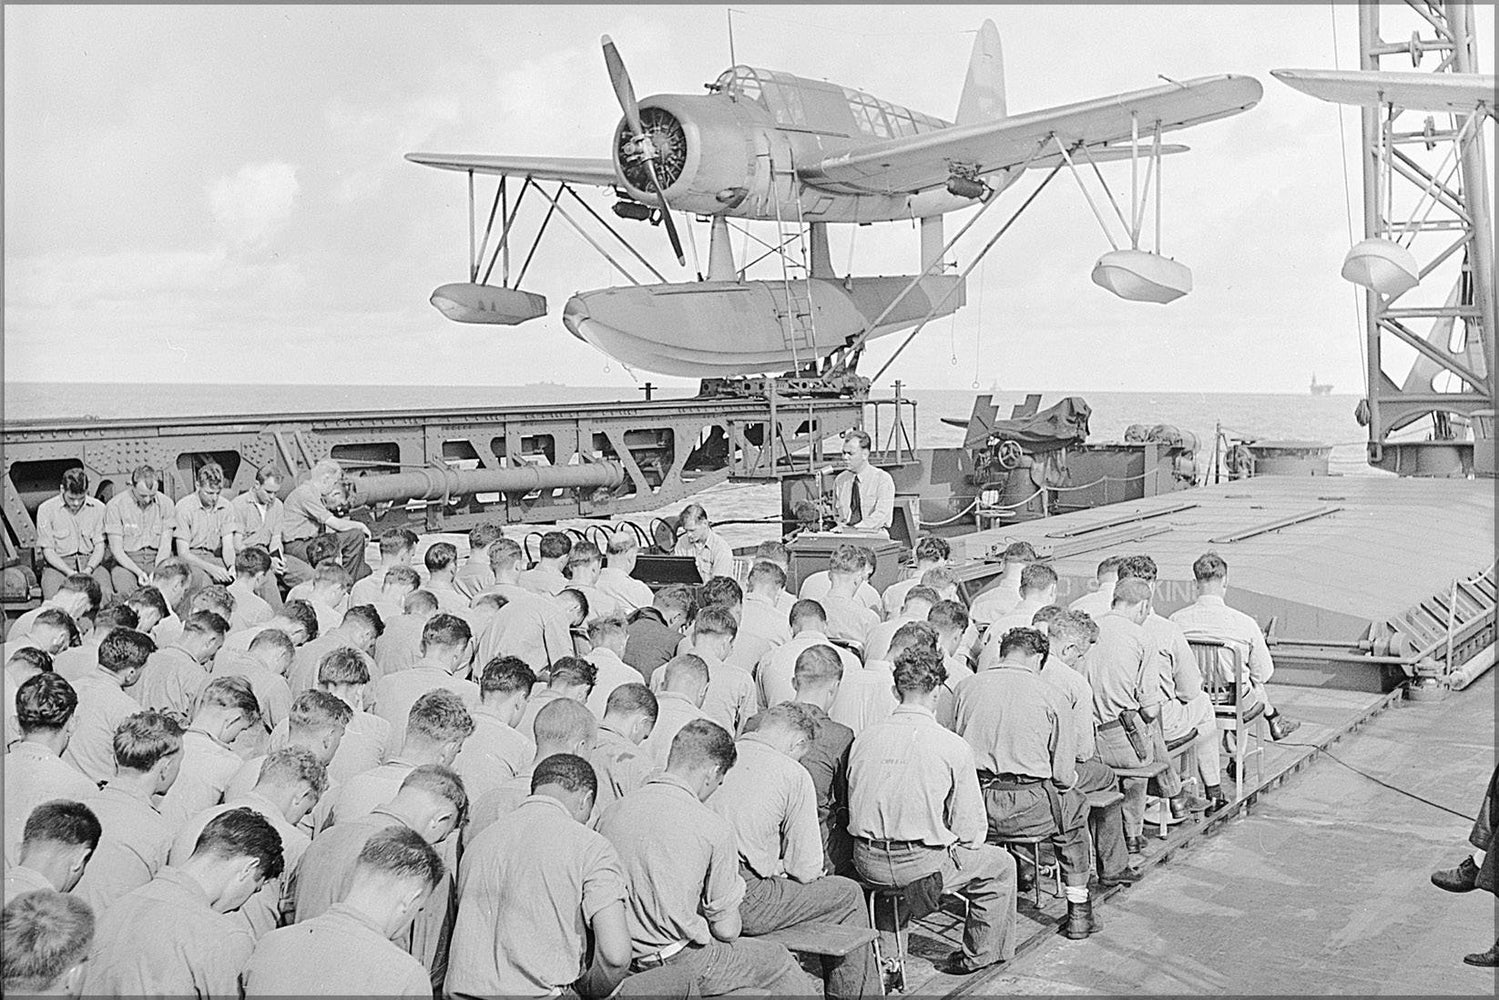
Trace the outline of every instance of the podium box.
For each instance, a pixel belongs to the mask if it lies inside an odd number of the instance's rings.
[[[787,544],[791,569],[788,590],[792,593],[797,593],[803,581],[816,572],[826,570],[832,553],[840,545],[847,544],[874,549],[876,557],[876,569],[869,583],[876,591],[881,591],[901,578],[901,561],[910,550],[902,543],[882,536],[860,535],[851,533],[823,532],[801,534]]]

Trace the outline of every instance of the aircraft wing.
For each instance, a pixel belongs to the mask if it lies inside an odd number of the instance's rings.
[[[456,154],[415,152],[406,154],[406,159],[415,163],[448,170],[486,174],[507,175],[604,187],[611,187],[618,183],[612,162],[606,158],[515,156],[482,154]]]
[[[1256,105],[1263,93],[1260,81],[1248,76],[1224,75],[1165,85],[986,122],[975,123],[857,147],[799,168],[800,177],[811,185],[849,193],[887,193],[916,192],[945,184],[953,163],[975,166],[979,175],[1022,164],[1042,140],[1054,135],[1068,149],[1081,142],[1092,149],[1131,140],[1132,114],[1138,117],[1142,148],[1159,120],[1163,133],[1235,115]],[[1041,154],[1055,154],[1054,143]]]
[[[1273,76],[1290,86],[1311,96],[1334,103],[1373,106],[1388,104],[1407,110],[1469,114],[1482,109],[1492,114],[1496,105],[1496,81],[1495,75],[1373,71],[1338,71],[1281,69],[1270,71]]]

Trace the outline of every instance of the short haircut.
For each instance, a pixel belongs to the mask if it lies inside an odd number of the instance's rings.
[[[21,684],[15,696],[15,706],[17,721],[23,733],[42,731],[60,731],[74,714],[78,704],[78,697],[72,685],[60,675],[51,671],[35,674]]]
[[[799,654],[794,665],[793,679],[794,685],[798,691],[809,688],[819,688],[841,681],[844,671],[842,659],[837,650],[827,645],[819,644],[808,647]]]
[[[424,556],[424,564],[429,572],[440,572],[456,564],[458,560],[457,548],[450,543],[439,541],[429,546]]]
[[[225,481],[224,471],[217,462],[210,461],[203,464],[197,471],[195,477],[195,483],[199,486],[214,486],[222,488]]]
[[[863,568],[872,575],[878,568],[878,557],[873,548],[866,546],[857,546],[856,548]]]
[[[7,995],[40,994],[56,987],[59,979],[86,959],[93,943],[95,920],[89,904],[76,895],[46,890],[36,890],[19,895],[6,905],[0,917],[0,984]]]
[[[785,570],[789,565],[790,560],[789,551],[783,542],[769,540],[759,544],[754,551],[753,558],[755,562],[768,562]]]
[[[410,566],[398,565],[386,570],[382,578],[381,587],[382,592],[398,588],[404,588],[411,592],[421,587],[422,580],[419,573]]]
[[[496,570],[503,566],[508,567],[524,558],[524,550],[522,546],[511,538],[501,538],[494,541],[489,551],[491,569]]]
[[[1135,605],[1147,601],[1151,598],[1151,587],[1142,580],[1121,578],[1115,585],[1112,602],[1112,607],[1128,606]]]
[[[149,465],[140,465],[133,469],[131,475],[131,484],[144,483],[155,487],[159,482],[159,474],[156,469]]]
[[[1108,574],[1117,573],[1119,567],[1122,562],[1124,557],[1116,555],[1110,555],[1101,560],[1097,565],[1096,572],[1096,577],[1102,577]]]
[[[401,792],[411,787],[436,797],[444,799],[453,805],[461,822],[468,809],[469,801],[465,786],[461,777],[450,768],[435,764],[426,764],[414,768],[403,781],[400,787]]]
[[[73,847],[85,846],[93,852],[103,834],[100,822],[92,810],[81,802],[57,799],[44,802],[34,808],[25,821],[22,838],[23,844],[47,842]]]
[[[1226,577],[1228,572],[1228,565],[1225,560],[1214,551],[1208,551],[1193,562],[1193,570],[1194,578],[1200,582],[1222,579]]]
[[[59,608],[51,607],[44,607],[38,610],[31,626],[33,633],[38,626],[58,629],[66,633],[69,637],[68,646],[79,644],[80,635],[77,624],[71,615]]]
[[[1126,579],[1133,578],[1152,582],[1156,580],[1158,575],[1158,569],[1153,559],[1148,555],[1142,554],[1128,557],[1122,560],[1118,570],[1119,579]]]
[[[548,687],[587,685],[591,689],[597,682],[597,669],[595,665],[583,658],[572,656],[565,656],[557,659],[552,665],[548,680]]]
[[[556,603],[567,611],[570,604],[571,617],[578,623],[586,620],[589,614],[590,608],[588,600],[585,594],[576,588],[568,587],[559,592],[555,598]]]
[[[417,543],[417,535],[404,528],[391,528],[381,533],[378,541],[381,556],[394,556],[414,549]]]
[[[92,575],[85,573],[72,573],[67,576],[59,586],[59,591],[67,591],[72,593],[85,595],[88,600],[88,608],[84,616],[91,617],[93,612],[98,608],[102,600],[102,590],[99,583]]]
[[[846,443],[856,443],[862,450],[869,451],[872,447],[872,438],[867,432],[856,428],[846,431],[843,435],[843,441]]]
[[[357,883],[362,874],[375,873],[401,881],[415,881],[430,890],[440,884],[445,874],[444,864],[438,852],[416,832],[403,824],[396,824],[374,833],[366,841],[355,863],[353,881]]]
[[[282,657],[294,657],[296,647],[286,632],[275,628],[264,628],[251,641],[248,648],[251,653],[266,652],[273,652]]]
[[[565,698],[559,698],[548,702],[538,711],[533,721],[533,735],[538,746],[550,744],[571,744],[579,742],[591,742],[597,731],[597,720],[590,710],[581,702]]]
[[[506,606],[509,602],[508,598],[501,594],[495,593],[483,593],[474,599],[470,606],[472,610],[486,610],[492,612],[497,612]],[[426,607],[425,601],[422,605],[423,613],[432,614],[438,609],[435,599],[433,597],[430,608]]]
[[[443,613],[439,613],[428,619],[422,630],[421,643],[424,649],[430,646],[439,646],[449,648],[457,648],[466,645],[472,638],[472,630],[465,620],[455,615]]]
[[[112,601],[97,612],[94,618],[94,628],[97,633],[118,628],[137,629],[139,625],[139,613],[128,604],[118,601]]]
[[[282,478],[281,474],[273,464],[268,463],[257,467],[255,474],[255,482],[262,485],[269,480],[274,478],[279,482]]]
[[[803,707],[791,702],[786,702],[764,709],[755,716],[755,731],[760,732],[771,730],[793,731],[805,737],[809,743],[816,738],[816,724]]]
[[[536,765],[531,779],[530,790],[533,795],[542,787],[548,785],[557,785],[570,792],[586,791],[590,796],[596,797],[598,786],[597,775],[592,765],[585,758],[572,754],[562,753],[548,756]]]
[[[732,640],[737,636],[738,624],[732,612],[725,607],[719,606],[708,606],[700,610],[695,619],[692,630],[694,635],[711,635],[726,636]]]
[[[691,653],[684,653],[676,656],[661,667],[663,690],[674,690],[684,683],[690,683],[694,685],[707,685],[710,676],[706,662],[698,655]]]
[[[140,772],[148,771],[163,758],[182,751],[183,727],[172,717],[160,711],[144,711],[130,716],[120,723],[113,736],[113,751],[117,767]]]
[[[338,560],[330,558],[318,562],[314,568],[314,584],[320,586],[333,586],[346,592],[351,586],[352,582],[350,574]]]
[[[931,588],[939,592],[950,587],[955,587],[959,582],[955,573],[947,566],[939,565],[926,570],[920,578],[920,584]]]
[[[300,747],[284,747],[268,754],[262,763],[257,783],[278,787],[288,787],[297,783],[305,783],[320,797],[328,788],[328,777],[325,765],[315,757],[311,751]]]
[[[642,714],[654,723],[659,714],[659,703],[654,693],[643,683],[633,682],[620,685],[608,697],[605,710],[606,715],[614,713],[625,715]]]
[[[235,569],[237,574],[259,575],[269,572],[272,564],[270,555],[266,549],[258,545],[253,545],[245,548],[236,553],[235,560]]]
[[[139,671],[156,650],[156,643],[151,642],[151,637],[130,628],[115,628],[99,645],[99,666],[111,673],[124,673],[132,667]]]
[[[45,651],[32,646],[27,646],[16,650],[10,657],[6,664],[19,662],[23,663],[35,670],[45,673],[53,672],[53,657]]]
[[[377,638],[385,632],[385,624],[377,609],[372,604],[362,604],[350,607],[345,613],[342,620],[343,625],[355,624],[373,633]]]
[[[206,707],[218,707],[237,710],[252,723],[260,718],[259,702],[248,680],[238,674],[213,678],[202,690],[197,699],[194,710],[195,716]]]
[[[970,618],[965,608],[959,603],[955,601],[940,601],[929,610],[927,622],[940,630],[953,630],[962,631],[967,629]]]
[[[752,566],[747,578],[747,583],[750,590],[755,590],[767,584],[774,590],[784,589],[787,579],[786,573],[780,566],[768,561],[756,561]]]
[[[705,508],[698,504],[686,505],[679,516],[679,523],[683,526],[706,523],[709,519]]]
[[[411,706],[407,722],[407,739],[414,735],[432,744],[439,744],[466,739],[474,731],[475,725],[471,716],[459,695],[449,690],[438,688],[425,693]]]
[[[1066,609],[1056,604],[1051,604],[1038,609],[1032,617],[1031,625],[1049,625],[1064,613]]]
[[[280,835],[266,818],[249,807],[238,807],[219,814],[210,820],[199,835],[192,853],[193,858],[200,855],[227,859],[250,858],[257,861],[261,876],[267,880],[278,878],[283,870],[283,845]]]
[[[743,590],[735,580],[725,576],[713,576],[702,585],[700,595],[702,607],[731,607],[743,603]]]
[[[188,616],[200,612],[211,612],[226,620],[232,617],[237,602],[224,585],[210,583],[199,588],[190,598],[187,606]]]
[[[896,689],[902,693],[913,692],[928,694],[946,682],[948,675],[942,656],[934,649],[924,646],[913,646],[902,651],[894,660],[894,680]]]
[[[825,625],[827,621],[826,611],[820,602],[810,599],[800,599],[793,604],[788,616],[790,625],[794,629],[801,625],[812,623],[819,623]]]
[[[657,609],[663,611],[679,611],[686,615],[691,615],[696,603],[691,590],[687,586],[680,584],[672,584],[658,590],[653,597],[653,606]]]
[[[541,558],[546,559],[559,559],[569,555],[573,546],[572,540],[569,535],[563,532],[545,532],[541,537],[538,550]]]
[[[489,523],[478,524],[468,533],[468,542],[471,550],[485,549],[504,537],[503,531],[500,526]]]
[[[944,561],[950,558],[951,552],[950,544],[943,538],[931,534],[920,536],[915,547],[915,557],[918,562],[935,562]]]
[[[1047,564],[1040,562],[1035,562],[1027,565],[1022,571],[1019,583],[1020,590],[1024,593],[1037,593],[1043,591],[1057,583],[1058,576],[1055,570]]]
[[[513,656],[500,656],[492,659],[484,666],[480,680],[480,689],[482,694],[498,693],[507,695],[522,691],[529,693],[534,687],[537,681],[537,675],[523,659]]]
[[[164,597],[156,586],[146,585],[138,588],[126,597],[126,605],[139,612],[143,609],[150,609],[157,613],[158,619],[167,617],[170,612]]]
[[[633,531],[620,530],[612,533],[607,544],[607,553],[612,556],[626,553],[639,549],[639,542]]]
[[[155,581],[174,580],[186,586],[191,577],[191,569],[186,562],[179,558],[170,558],[155,565],[151,570],[151,576]]]
[[[1039,629],[1027,627],[1014,627],[1004,633],[999,642],[999,653],[1001,657],[1017,652],[1028,655],[1039,655],[1044,659],[1049,655],[1050,645],[1047,634]]]
[[[308,732],[319,733],[345,728],[352,719],[352,708],[340,698],[326,691],[318,689],[310,689],[300,693],[292,703],[288,713],[289,733],[296,734]]]
[[[841,544],[835,547],[829,558],[828,571],[831,574],[847,575],[862,572],[864,565],[864,560],[857,547],[849,544]]]
[[[921,584],[917,584],[908,590],[902,605],[902,611],[906,611],[915,605],[923,603],[927,604],[928,612],[943,600],[935,589]]]
[[[610,615],[591,619],[587,625],[587,633],[590,641],[596,646],[611,636],[628,635],[628,622],[622,615]]]
[[[1096,642],[1099,633],[1098,626],[1090,616],[1080,611],[1065,611],[1052,620],[1048,625],[1048,636],[1053,645],[1060,646],[1069,640],[1081,642],[1086,639],[1086,645]]]
[[[215,635],[221,638],[226,635],[229,629],[228,621],[218,613],[211,611],[197,611],[187,616],[183,623],[183,632],[191,632],[202,635]]]
[[[1034,548],[1030,543],[1023,541],[1018,541],[1010,544],[1004,549],[1002,557],[1007,565],[1013,563],[1031,563],[1037,560],[1038,556]]]
[[[334,534],[323,534],[314,537],[307,544],[305,556],[306,562],[315,568],[328,561],[339,562],[339,542]]]
[[[352,647],[340,647],[325,654],[319,662],[317,676],[319,684],[330,685],[361,685],[369,683],[370,677],[368,665],[364,655]]]
[[[403,612],[409,615],[423,615],[430,616],[436,613],[440,605],[435,596],[431,592],[424,590],[415,590],[408,594],[403,600],[402,606]]]
[[[583,564],[602,565],[603,557],[596,545],[587,541],[581,541],[572,546],[568,556],[568,565]]]
[[[299,625],[307,636],[309,641],[316,638],[319,633],[319,623],[315,609],[308,602],[298,599],[285,601],[278,615],[292,621]]]
[[[899,653],[909,648],[922,647],[936,650],[937,636],[935,627],[928,621],[918,622],[908,622],[899,627],[892,637],[888,655],[892,661],[898,657]]]
[[[673,739],[668,757],[667,770],[697,767],[706,764],[712,764],[722,773],[726,773],[737,762],[737,750],[732,736],[722,727],[706,719],[694,719],[686,724]]]

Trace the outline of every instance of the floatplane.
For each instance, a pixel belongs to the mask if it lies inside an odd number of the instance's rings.
[[[1259,102],[1263,88],[1254,77],[1219,74],[1022,114],[1007,113],[999,33],[990,20],[977,33],[955,118],[948,122],[836,84],[739,64],[725,71],[700,95],[663,93],[638,100],[623,60],[609,36],[601,38],[605,64],[623,113],[607,159],[414,152],[407,160],[469,176],[470,263],[468,280],[438,287],[430,300],[446,317],[459,322],[516,325],[546,314],[545,297],[520,288],[526,266],[511,273],[509,244],[526,191],[537,190],[547,207],[537,242],[554,214],[573,226],[631,283],[573,294],[561,314],[568,331],[627,365],[662,374],[710,378],[783,372],[819,376],[850,372],[868,340],[921,326],[964,305],[966,277],[1042,188],[1031,194],[961,273],[948,259],[954,244],[1029,170],[1048,171],[1041,187],[1064,167],[1072,171],[1106,234],[1104,198],[1090,196],[1080,167],[1091,167],[1126,234],[1094,267],[1093,281],[1127,300],[1165,303],[1191,290],[1191,270],[1159,252],[1160,158],[1187,148],[1162,143],[1162,135],[1244,112]],[[922,273],[902,276],[836,275],[829,255],[828,226],[919,220]],[[664,226],[678,265],[687,266],[675,213],[709,223],[707,268],[692,280],[670,282],[574,190],[575,186],[611,189],[615,216]],[[730,220],[777,223],[778,241],[765,246],[782,261],[780,280],[750,280],[732,252]],[[590,218],[611,232],[656,281],[639,281],[577,220]],[[1129,216],[1108,189],[1097,163],[1131,160]],[[481,243],[476,240],[475,174],[500,175]],[[1154,180],[1156,249],[1139,246]],[[952,240],[944,237],[944,215],[979,206]],[[512,204],[506,181],[518,177],[521,187]],[[487,267],[482,266],[499,218],[499,233]],[[497,258],[504,262],[498,285],[490,283]]]

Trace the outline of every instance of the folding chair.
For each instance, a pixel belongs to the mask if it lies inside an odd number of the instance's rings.
[[[1213,706],[1218,728],[1224,734],[1234,734],[1230,757],[1234,767],[1235,801],[1242,799],[1245,764],[1248,758],[1255,757],[1258,777],[1263,778],[1263,739],[1256,723],[1263,722],[1264,704],[1258,702],[1245,712],[1242,696],[1245,678],[1245,652],[1237,646],[1213,639],[1189,637],[1189,643],[1195,655],[1203,677],[1204,688]],[[1251,740],[1254,748],[1247,749]]]

